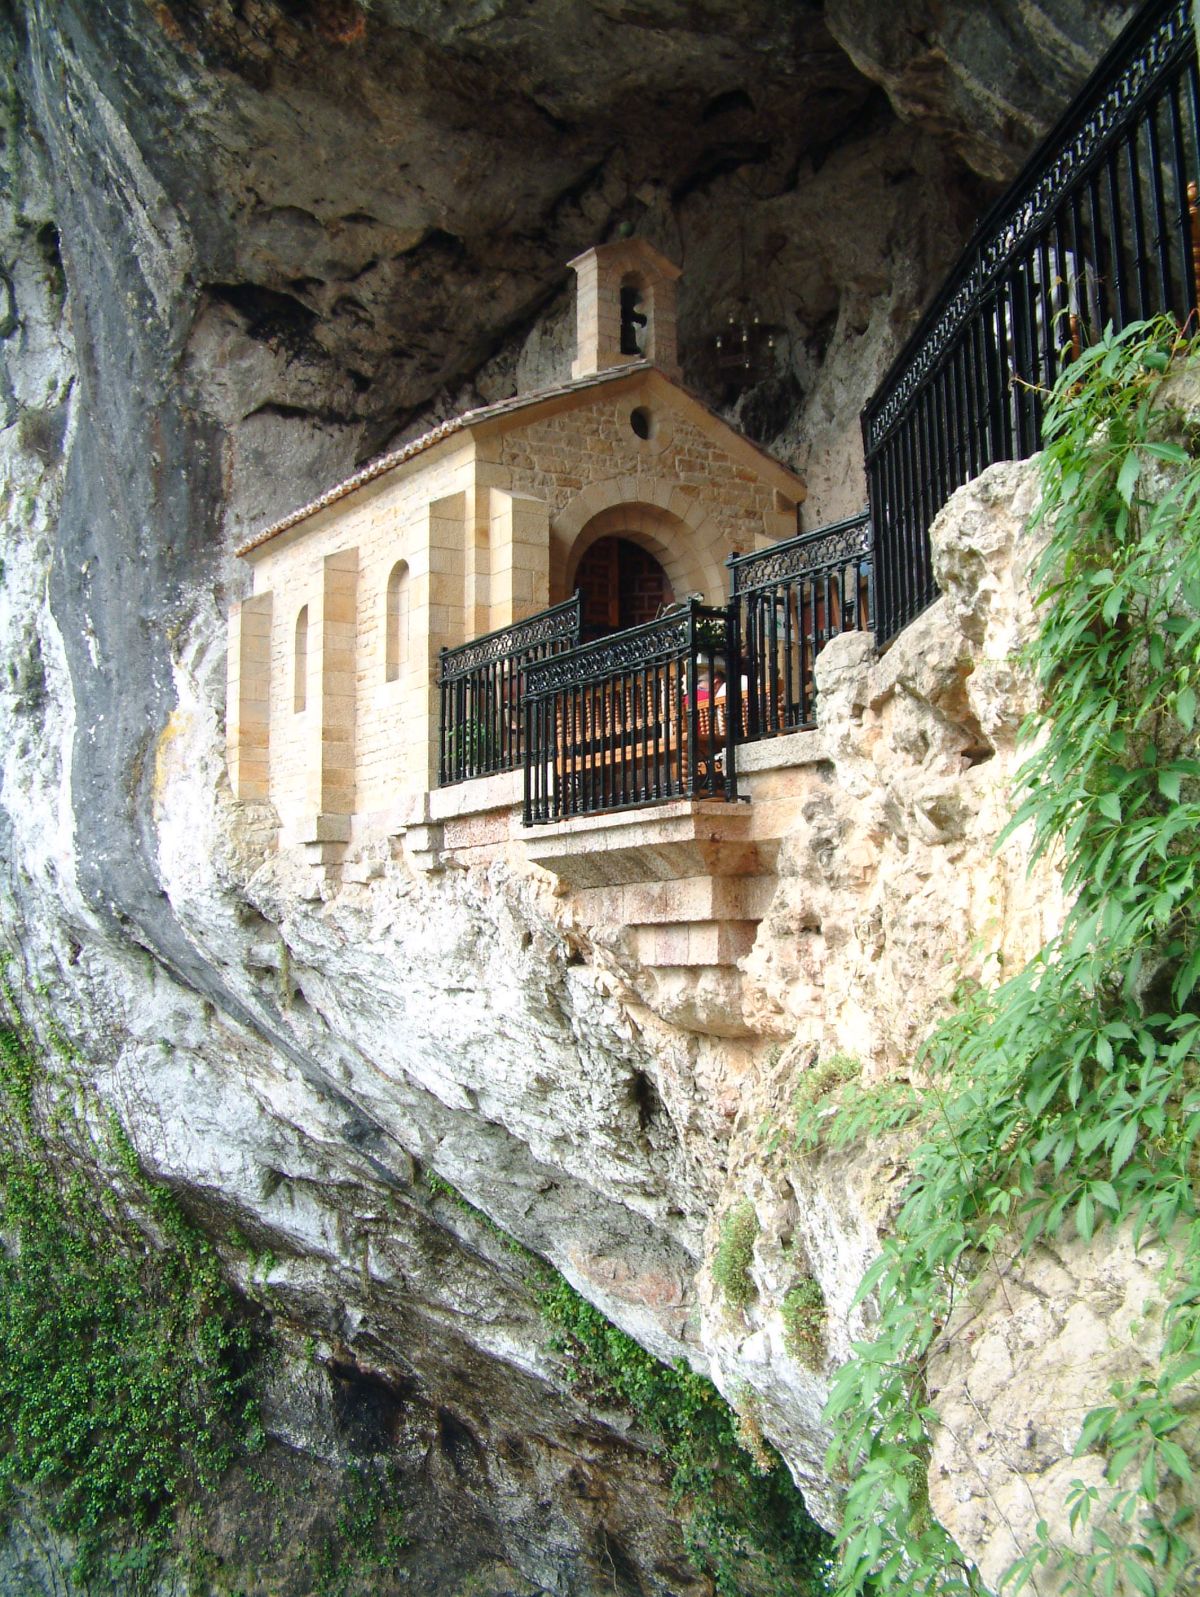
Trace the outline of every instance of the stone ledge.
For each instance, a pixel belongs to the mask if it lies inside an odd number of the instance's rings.
[[[674,881],[697,876],[760,875],[765,870],[760,848],[749,837],[751,818],[749,806],[718,801],[679,800],[622,812],[584,816],[521,831],[527,858],[558,876],[572,888],[616,886],[650,881]]]
[[[637,927],[680,924],[684,922],[761,920],[769,904],[776,883],[773,876],[716,876],[706,876],[579,889],[572,898],[572,908],[583,924]]]
[[[827,759],[822,731],[814,728],[736,746],[735,754],[736,769],[739,776],[759,772],[817,763]]]
[[[523,802],[523,772],[518,769],[430,790],[428,794],[427,815],[431,821],[442,821],[502,808],[510,808]]]
[[[665,967],[678,971],[725,966],[732,967],[749,953],[757,932],[757,921],[685,921],[667,925],[641,925],[631,928],[639,962],[648,968]]]
[[[296,841],[305,844],[344,844],[349,841],[351,833],[351,819],[350,814],[324,812],[310,813],[296,823],[294,834]]]

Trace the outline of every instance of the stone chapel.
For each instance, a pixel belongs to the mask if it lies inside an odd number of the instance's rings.
[[[465,413],[373,462],[257,535],[237,551],[249,568],[250,592],[231,612],[227,712],[229,773],[237,797],[270,801],[279,815],[282,844],[343,844],[359,833],[391,830],[437,782],[439,652],[504,628],[580,592],[585,641],[652,618],[673,601],[696,595],[714,606],[726,600],[726,556],[759,549],[795,534],[804,482],[715,415],[681,384],[676,351],[676,267],[641,239],[593,247],[570,263],[576,274],[576,355],[569,381]]]

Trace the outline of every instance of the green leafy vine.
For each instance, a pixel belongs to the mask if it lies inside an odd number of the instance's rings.
[[[1046,1521],[1000,1582],[1005,1593],[1018,1593],[1046,1569],[1071,1597],[1130,1592],[1159,1597],[1192,1588],[1186,1535],[1196,1486],[1184,1439],[1200,1370],[1200,1215],[1196,1195],[1200,1097],[1200,894],[1200,775],[1196,731],[1200,683],[1200,479],[1193,434],[1171,404],[1175,373],[1196,369],[1196,349],[1168,322],[1109,332],[1062,376],[1048,402],[1038,519],[1049,541],[1039,567],[1041,625],[1027,662],[1044,692],[1045,708],[1032,718],[1013,827],[1030,825],[1036,853],[1060,860],[1071,905],[1062,930],[1023,971],[993,991],[969,990],[926,1047],[927,1085],[852,1091],[837,1112],[810,1105],[800,1115],[799,1140],[842,1143],[908,1125],[911,1175],[894,1230],[858,1292],[877,1301],[879,1325],[838,1374],[827,1411],[836,1431],[828,1462],[849,1484],[838,1546],[838,1591],[952,1596],[983,1591],[978,1575],[929,1512],[924,1486],[935,1415],[925,1372],[955,1305],[991,1268],[1012,1267],[1037,1243],[1068,1228],[1086,1242],[1102,1225],[1127,1225],[1136,1243],[1158,1242],[1168,1250],[1161,1354],[1155,1375],[1113,1388],[1112,1402],[1086,1416],[1076,1450],[1104,1455],[1104,1488],[1077,1482],[1066,1505],[1076,1543],[1056,1543]]]
[[[684,1510],[684,1545],[695,1566],[710,1573],[720,1597],[826,1597],[830,1540],[811,1518],[781,1458],[762,1438],[751,1398],[737,1414],[711,1381],[682,1365],[665,1366],[576,1292],[558,1271],[525,1249],[493,1219],[470,1203],[452,1184],[431,1169],[425,1171],[425,1184],[433,1199],[447,1199],[498,1240],[525,1267],[553,1348],[567,1359],[567,1374],[580,1396],[593,1406],[626,1408],[670,1468],[673,1501]],[[744,1274],[758,1225],[752,1207],[734,1223],[741,1229],[737,1269]]]
[[[32,1496],[51,1527],[74,1543],[73,1583],[118,1582],[129,1592],[151,1590],[183,1501],[214,1487],[235,1456],[262,1443],[253,1384],[250,1323],[222,1279],[218,1258],[166,1188],[148,1178],[119,1122],[87,1104],[80,1110],[74,1070],[54,1081],[5,981],[0,996],[0,1441],[0,1510],[12,1515]],[[72,1063],[70,1047],[51,1026],[58,1053]]]
[[[828,1538],[809,1516],[784,1463],[760,1436],[753,1412],[741,1420],[710,1381],[680,1364],[674,1367],[661,1363],[572,1289],[558,1273],[543,1269],[538,1290],[540,1309],[552,1332],[553,1345],[569,1359],[582,1394],[594,1403],[625,1406],[649,1435],[672,1472],[672,1496],[684,1512],[685,1545],[692,1562],[712,1575],[719,1597],[820,1597],[827,1592]]]

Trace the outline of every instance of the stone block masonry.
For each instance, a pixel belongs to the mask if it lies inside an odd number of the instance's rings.
[[[623,537],[647,549],[662,565],[676,596],[699,592],[711,604],[725,601],[725,555],[790,536],[804,485],[714,417],[676,385],[641,364],[522,403],[502,403],[397,459],[397,464],[331,495],[245,552],[253,568],[253,592],[231,613],[228,745],[231,781],[240,798],[269,799],[279,814],[283,843],[321,843],[318,863],[330,863],[329,818],[344,818],[346,829],[386,831],[437,783],[440,651],[532,615],[571,594],[580,556],[601,536]]]
[[[249,800],[267,799],[269,786],[269,694],[272,617],[272,596],[269,592],[250,597],[232,608],[230,623],[230,645],[227,658],[227,726],[228,760],[231,785],[237,797]]]

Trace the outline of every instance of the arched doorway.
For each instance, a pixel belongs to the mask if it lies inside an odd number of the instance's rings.
[[[589,547],[578,563],[574,586],[581,592],[583,637],[587,641],[654,619],[664,605],[673,602],[674,594],[666,572],[653,555],[632,540],[618,536],[607,536],[599,539]]]

